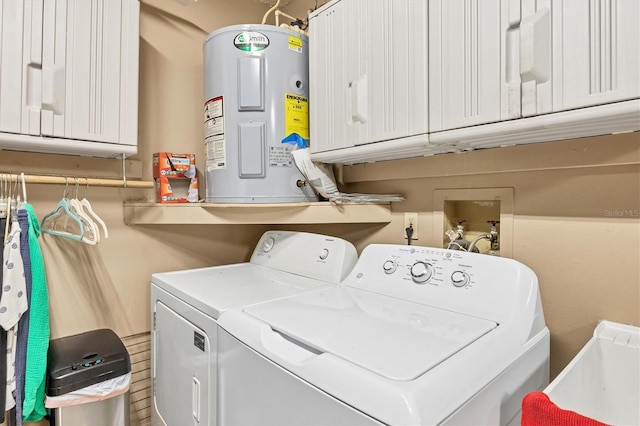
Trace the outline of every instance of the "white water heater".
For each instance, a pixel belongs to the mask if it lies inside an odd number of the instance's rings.
[[[268,203],[318,201],[310,185],[304,185],[304,178],[295,165],[291,152],[297,146],[282,143],[283,139],[293,133],[309,139],[308,100],[308,37],[294,31],[270,25],[236,25],[220,29],[207,36],[204,45],[205,78],[204,137],[206,153],[206,201],[216,203]]]

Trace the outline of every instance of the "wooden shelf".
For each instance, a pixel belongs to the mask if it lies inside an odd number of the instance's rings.
[[[139,202],[125,202],[124,207],[124,222],[129,225],[214,224],[232,225],[237,224],[327,224],[350,223],[389,223],[391,219],[391,212],[390,203],[377,204],[371,203],[359,203],[337,205],[325,202],[263,204],[226,204],[204,203],[180,204],[166,204]]]

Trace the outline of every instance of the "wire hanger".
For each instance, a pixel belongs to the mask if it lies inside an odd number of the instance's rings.
[[[67,197],[68,183],[68,179],[65,184],[65,188],[61,199],[55,208],[44,216],[41,223],[41,229],[43,233],[71,239],[78,241],[82,241],[84,234],[84,226],[82,222],[70,209]],[[74,233],[68,230],[68,222],[66,219],[62,227],[59,226],[59,220],[63,217],[70,220],[77,225],[78,231]]]

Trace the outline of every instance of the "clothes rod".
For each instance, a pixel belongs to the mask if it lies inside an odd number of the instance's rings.
[[[49,176],[37,175],[28,175],[24,174],[25,183],[32,184],[63,184],[74,185],[77,183],[84,186],[103,187],[139,188],[149,189],[154,187],[154,183],[150,181],[139,181],[111,179],[106,179],[75,177]],[[19,181],[21,178],[19,174],[10,174],[12,182]]]

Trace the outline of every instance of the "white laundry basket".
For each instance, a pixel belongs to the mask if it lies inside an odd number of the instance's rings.
[[[582,415],[608,424],[619,425],[640,425],[640,328],[602,320],[596,328],[593,336],[590,340],[559,375],[554,379],[544,391],[553,403],[564,409],[574,411]]]

